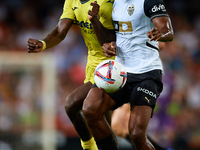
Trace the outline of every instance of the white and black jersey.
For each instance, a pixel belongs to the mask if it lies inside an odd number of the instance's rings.
[[[127,72],[134,73],[138,74],[147,72],[156,69],[163,70],[162,63],[159,54],[158,42],[153,41],[149,41],[147,34],[154,26],[151,20],[156,17],[168,16],[163,0],[115,0],[113,7],[112,16],[115,25],[116,35],[117,36],[116,41],[117,48],[116,49],[117,53],[116,60],[122,63],[126,69]]]

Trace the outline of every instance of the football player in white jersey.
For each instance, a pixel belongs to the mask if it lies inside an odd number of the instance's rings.
[[[113,138],[111,129],[104,117],[105,112],[111,109],[113,110],[121,106],[125,103],[130,103],[131,107],[129,122],[129,132],[131,140],[137,150],[153,150],[155,149],[146,136],[146,131],[149,121],[152,116],[156,101],[162,90],[162,77],[163,69],[159,54],[158,41],[165,42],[173,41],[173,31],[170,19],[165,8],[164,0],[115,0],[113,7],[112,17],[115,25],[116,35],[116,41],[109,43],[105,43],[109,34],[101,24],[100,25],[95,13],[91,21],[98,38],[103,47],[102,46],[104,54],[109,57],[116,55],[116,59],[123,64],[126,69],[128,78],[124,88],[117,92],[111,94],[107,94],[103,91],[97,88],[95,84],[85,99],[82,110],[87,122],[88,126],[96,141],[102,150],[118,150],[117,144]]]

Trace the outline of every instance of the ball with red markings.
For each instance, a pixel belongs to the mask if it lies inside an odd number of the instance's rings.
[[[127,78],[127,74],[125,69],[123,65],[119,62],[115,60],[106,60],[102,62],[96,67],[94,75],[94,79],[97,86],[99,88],[106,91],[108,93],[113,93],[122,89],[126,82]]]

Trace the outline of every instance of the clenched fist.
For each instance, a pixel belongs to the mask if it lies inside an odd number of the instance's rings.
[[[40,41],[36,39],[33,39],[29,38],[27,42],[27,50],[28,48],[27,52],[30,53],[36,53],[41,52],[43,47],[43,43]]]

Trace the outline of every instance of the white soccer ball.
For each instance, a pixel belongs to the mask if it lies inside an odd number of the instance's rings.
[[[95,70],[94,77],[95,82],[98,88],[105,90],[108,93],[113,93],[121,89],[125,85],[127,78],[127,74],[123,65],[117,61],[115,60],[105,60],[98,65]]]

